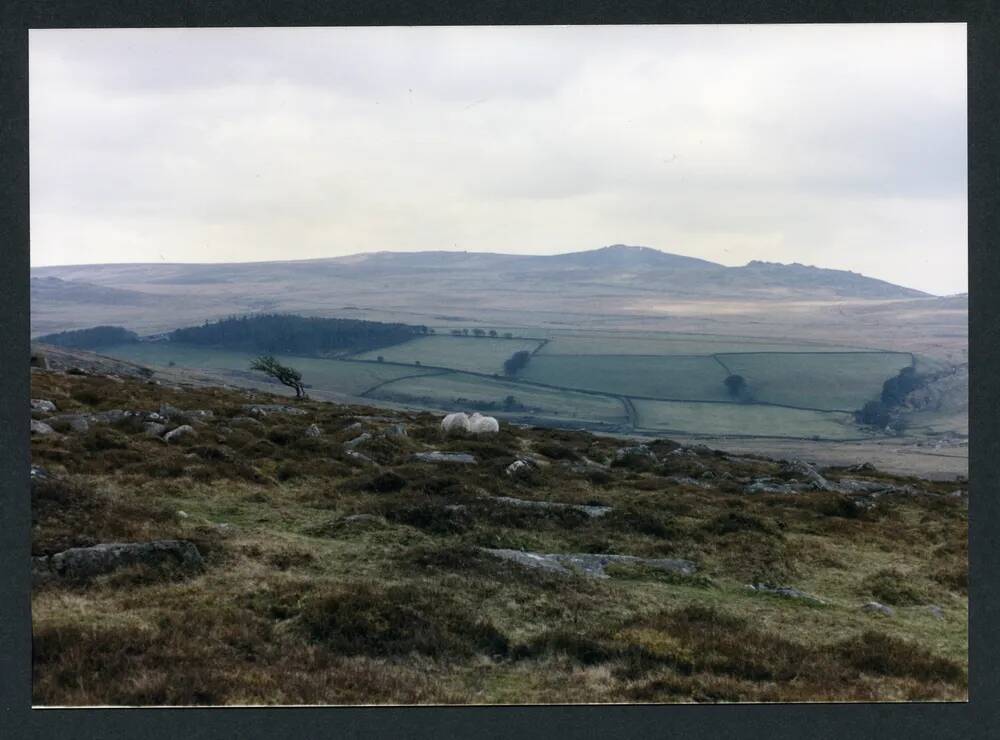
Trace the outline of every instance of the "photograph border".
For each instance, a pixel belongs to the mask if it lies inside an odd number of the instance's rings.
[[[153,1],[143,0],[4,0],[0,24],[0,312],[3,381],[0,402],[0,560],[5,565],[0,584],[0,726],[5,737],[272,737],[281,734],[393,737],[687,737],[986,737],[1000,729],[1000,672],[991,659],[997,655],[1000,609],[991,551],[1000,530],[1000,394],[996,374],[982,369],[1000,367],[1000,246],[990,243],[1000,232],[1000,94],[1000,7],[991,0],[894,2],[765,2],[706,0],[607,3],[596,0],[474,3],[450,2],[278,0]],[[31,673],[29,435],[26,401],[30,393],[29,288],[28,30],[49,28],[284,26],[798,23],[856,23],[861,22],[965,22],[968,30],[968,141],[970,429],[970,474],[969,703],[944,703],[660,705],[580,705],[413,707],[255,707],[107,709],[103,708],[31,709]]]

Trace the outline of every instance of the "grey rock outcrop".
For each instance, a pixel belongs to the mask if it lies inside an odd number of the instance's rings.
[[[545,501],[539,501],[527,500],[504,496],[499,496],[495,497],[489,497],[491,500],[513,506],[528,508],[555,509],[566,509],[579,511],[585,514],[589,517],[594,518],[603,516],[610,512],[613,508],[606,506],[573,504]]]
[[[511,561],[527,567],[565,575],[576,573],[588,577],[602,579],[610,578],[604,569],[611,564],[637,564],[685,576],[694,575],[697,571],[696,564],[688,560],[645,558],[625,555],[580,553],[576,554],[544,554],[508,549],[482,548],[483,552],[498,558]]]
[[[201,554],[193,543],[179,540],[163,540],[143,543],[107,543],[88,547],[74,548],[49,556],[32,558],[32,574],[35,579],[58,577],[73,579],[84,579],[112,572],[120,568],[136,565],[159,567],[166,565],[173,565],[189,571],[199,571],[204,565]]]
[[[143,424],[143,431],[146,436],[159,438],[163,436],[168,427],[164,424],[150,421]]]
[[[169,443],[175,442],[184,437],[197,435],[196,431],[192,426],[184,424],[166,433],[163,437],[164,440]]]
[[[293,406],[280,404],[248,404],[241,408],[252,416],[265,417],[273,413],[279,413],[291,415],[304,415],[308,413],[306,410]]]
[[[57,409],[56,405],[50,400],[42,399],[31,399],[30,403],[31,405],[31,410],[44,413],[48,413],[55,412]]]
[[[473,455],[466,453],[432,451],[414,453],[413,459],[420,462],[437,463],[476,464],[477,460]]]
[[[760,583],[748,584],[747,588],[753,592],[768,594],[802,601],[818,605],[822,605],[827,602],[817,597],[794,588],[785,586],[775,586],[770,584]]]
[[[54,435],[55,431],[50,425],[40,421],[32,419],[30,423],[30,431],[31,435],[44,436]]]
[[[505,469],[505,474],[512,477],[519,477],[527,475],[535,469],[535,465],[530,461],[523,458],[519,458],[508,465]]]
[[[314,423],[305,429],[304,435],[309,438],[318,438],[322,436],[322,429],[316,424]]]
[[[372,439],[372,434],[365,432],[342,444],[345,449],[352,450]]]
[[[894,616],[895,612],[892,608],[877,601],[871,601],[861,605],[861,610],[865,612],[890,617]]]
[[[619,462],[631,459],[644,459],[655,463],[657,459],[655,454],[647,445],[636,445],[619,448],[615,451],[614,459]]]

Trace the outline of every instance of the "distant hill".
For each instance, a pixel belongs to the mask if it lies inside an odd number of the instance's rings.
[[[745,302],[927,299],[926,293],[847,271],[754,261],[737,268],[646,247],[617,244],[598,249],[554,255],[525,255],[454,251],[376,252],[316,260],[214,264],[117,264],[44,267],[32,269],[32,326],[47,331],[106,323],[122,323],[141,331],[161,331],[232,315],[264,311],[409,322],[411,316],[459,315],[463,317],[501,314],[513,321],[512,310],[533,317],[543,312],[562,321],[562,315],[621,315],[674,301]]]

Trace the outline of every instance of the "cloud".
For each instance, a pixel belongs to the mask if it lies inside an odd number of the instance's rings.
[[[639,243],[736,265],[758,258],[846,268],[942,294],[966,289],[965,26],[917,24],[884,26],[700,26],[250,29],[33,30],[30,35],[32,264],[115,261],[202,261],[323,257],[374,249],[459,249],[522,252],[570,251],[619,242]]]

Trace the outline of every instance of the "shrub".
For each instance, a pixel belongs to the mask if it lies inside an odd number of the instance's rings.
[[[874,631],[867,631],[835,645],[832,649],[840,658],[859,671],[881,675],[913,678],[924,681],[943,681],[951,683],[964,683],[966,679],[964,668],[956,662],[935,656],[924,649],[905,641]]]
[[[430,656],[467,656],[477,653],[506,655],[509,648],[508,640],[487,620],[474,618],[443,592],[432,591],[416,586],[398,586],[377,590],[365,584],[352,584],[328,589],[305,600],[300,612],[301,622],[309,637],[337,652],[350,655],[391,656],[415,652]]]
[[[916,605],[922,603],[922,594],[913,584],[909,577],[895,569],[886,569],[877,572],[866,578],[862,583],[863,588],[879,601],[896,606]]]

